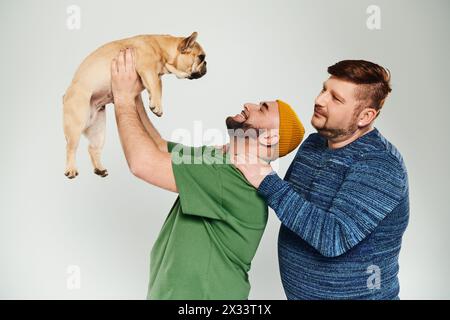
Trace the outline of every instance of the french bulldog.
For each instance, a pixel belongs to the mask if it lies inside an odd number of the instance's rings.
[[[106,120],[105,113],[105,105],[113,102],[110,67],[113,58],[117,56],[120,50],[127,48],[134,48],[136,70],[140,77],[143,87],[148,91],[150,99],[149,104],[150,110],[158,116],[163,114],[161,102],[162,92],[161,76],[165,74],[173,74],[180,79],[198,79],[206,74],[206,55],[200,44],[196,43],[197,32],[193,32],[189,37],[176,37],[169,35],[141,35],[108,43],[100,47],[86,57],[78,68],[70,85],[63,96],[63,123],[66,142],[66,163],[65,176],[71,179],[78,175],[75,158],[81,134],[84,134],[89,141],[89,152],[94,169],[94,173],[102,177],[106,177],[108,173],[101,163],[101,152],[104,145]]]

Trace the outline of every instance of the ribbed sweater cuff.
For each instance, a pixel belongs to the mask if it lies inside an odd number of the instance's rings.
[[[258,189],[258,193],[266,199],[268,200],[269,199],[271,195],[273,195],[282,188],[285,182],[285,181],[280,178],[275,172],[273,172],[265,177],[261,183]]]

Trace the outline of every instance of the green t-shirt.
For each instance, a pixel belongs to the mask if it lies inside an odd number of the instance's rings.
[[[151,252],[149,289],[147,299],[248,299],[250,287],[248,279],[248,272],[265,228],[268,216],[267,206],[256,190],[234,166],[227,161],[229,157],[213,147],[201,147],[195,148],[169,142],[168,149],[172,154],[172,166],[179,194],[167,217]]]

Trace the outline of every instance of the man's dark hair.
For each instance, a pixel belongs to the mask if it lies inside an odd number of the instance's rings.
[[[356,99],[361,102],[360,108],[372,108],[378,111],[381,109],[387,96],[392,90],[390,84],[391,75],[388,69],[386,69],[379,65],[365,60],[343,60],[329,67],[328,68],[328,73],[337,78],[359,85],[357,90],[355,93]]]

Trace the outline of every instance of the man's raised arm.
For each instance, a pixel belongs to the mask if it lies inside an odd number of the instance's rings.
[[[159,149],[163,152],[168,152],[167,143],[167,141],[161,137],[160,133],[159,133],[150,120],[145,110],[141,95],[139,93],[136,97],[135,102],[139,116],[140,119],[143,125],[147,132],[153,140],[157,145]]]
[[[131,49],[125,51],[121,51],[118,57],[112,61],[111,67],[112,89],[114,98],[115,112],[117,125],[122,146],[130,171],[137,177],[156,186],[172,191],[177,192],[177,189],[172,169],[171,157],[169,153],[161,151],[158,146],[149,133],[147,133],[139,116],[136,103],[136,96],[142,91],[142,85],[136,72],[134,61]]]

